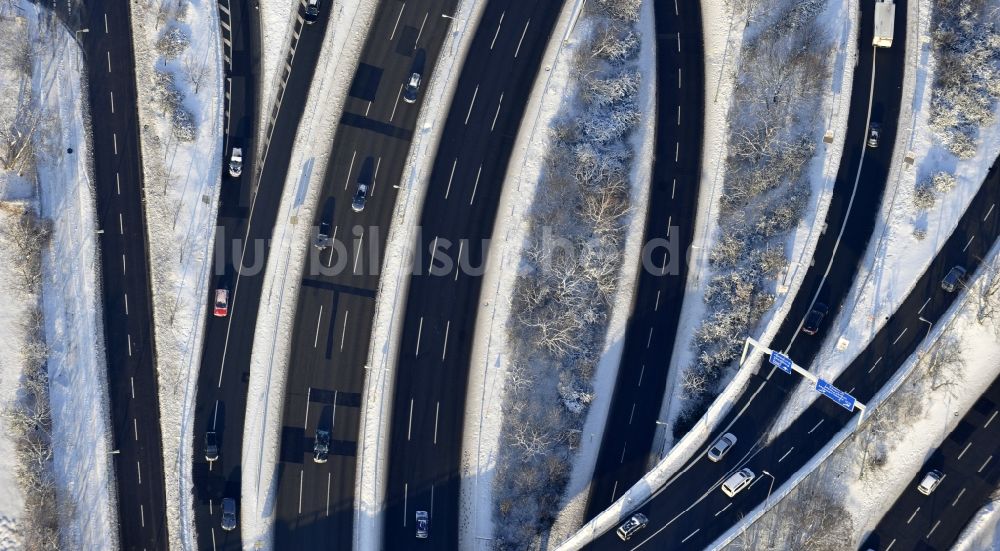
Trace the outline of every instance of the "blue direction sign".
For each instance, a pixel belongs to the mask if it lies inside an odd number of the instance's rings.
[[[770,363],[788,374],[792,374],[792,361],[788,356],[776,351],[771,351],[769,359]]]
[[[818,379],[815,387],[818,392],[826,396],[848,411],[853,411],[856,401],[854,397],[840,389],[834,386],[830,383],[822,379]]]

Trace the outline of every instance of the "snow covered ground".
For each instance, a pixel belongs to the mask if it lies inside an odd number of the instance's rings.
[[[921,363],[915,353],[903,367],[897,384],[887,385],[895,391],[890,396],[884,391],[868,404],[867,420],[857,432],[851,426],[845,429],[849,436],[820,464],[823,454],[799,471],[797,482],[815,488],[821,488],[851,515],[850,530],[852,543],[856,545],[871,531],[924,463],[930,451],[941,443],[1000,372],[1000,335],[993,324],[977,322],[976,300],[968,293],[953,306],[934,330],[931,343],[922,349],[938,351],[947,346],[953,351],[938,357],[935,371],[928,368],[935,362],[934,354],[928,354]],[[794,515],[786,515],[784,520],[772,510],[756,520],[757,527],[783,523]],[[979,521],[982,538],[989,538],[996,515],[986,515]],[[812,530],[812,519],[803,519],[797,531]],[[783,494],[776,488],[770,506],[777,505]],[[737,536],[738,527],[716,544]],[[786,494],[792,490],[792,484],[784,484],[780,491]],[[995,246],[989,257],[996,260],[1000,247]],[[763,506],[747,517],[752,521]],[[761,536],[775,531],[768,527]],[[978,277],[996,277],[986,272]],[[979,551],[985,547],[970,547]]]
[[[41,216],[52,223],[51,241],[42,258],[43,279],[42,296],[46,341],[50,350],[48,362],[53,423],[54,463],[62,533],[61,549],[117,549],[117,510],[110,427],[99,276],[96,217],[90,159],[91,143],[85,124],[87,99],[81,85],[85,67],[73,35],[33,3],[21,2],[33,42],[42,45],[36,52],[32,89],[45,114],[45,123],[36,140],[38,181]]]
[[[814,375],[832,381],[868,343],[911,290],[951,233],[981,185],[990,166],[1000,151],[1000,121],[980,129],[978,153],[968,159],[959,159],[945,148],[929,126],[931,87],[934,80],[935,58],[931,54],[930,29],[931,0],[909,3],[906,65],[899,127],[885,199],[868,249],[840,315],[829,320],[825,330],[828,338],[811,368]],[[938,195],[936,204],[925,212],[914,208],[914,192],[916,184],[940,172],[953,174],[956,181],[954,188]],[[779,433],[819,395],[803,383],[793,396],[773,430]],[[917,228],[925,232],[924,238],[914,234]],[[911,167],[905,160],[906,156],[915,159]]]
[[[970,522],[953,547],[953,551],[1000,551],[1000,503],[994,501],[983,507]]]
[[[131,7],[145,191],[145,211],[148,230],[152,290],[168,528],[170,547],[194,546],[187,536],[193,535],[191,463],[193,411],[207,305],[204,300],[211,282],[212,254],[223,157],[223,73],[218,7],[215,1],[193,0],[179,4],[168,0],[140,0]],[[164,100],[164,91],[155,84],[163,73],[172,75],[174,86],[180,97],[179,105]],[[193,129],[178,123],[175,113],[183,109],[190,114]]]
[[[726,175],[727,142],[731,129],[727,119],[734,83],[731,75],[741,65],[740,54],[743,41],[741,16],[730,12],[726,3],[702,2],[705,33],[706,81],[706,115],[698,219],[685,298],[661,415],[672,426],[691,404],[685,397],[683,373],[694,360],[697,352],[693,343],[696,331],[707,311],[704,297],[713,273],[707,258],[717,245],[721,196]],[[857,51],[858,6],[852,3],[829,1],[817,16],[817,21],[830,43],[830,56],[825,60],[832,73],[818,106],[822,114],[823,132],[833,140],[825,144],[822,135],[816,137],[816,151],[806,170],[811,188],[811,195],[799,223],[788,235],[785,244],[788,267],[779,274],[773,290],[777,295],[775,302],[757,325],[760,341],[767,342],[779,329],[801,284],[821,233],[843,151]],[[718,389],[725,389],[733,376],[732,371],[720,381]],[[672,442],[663,441],[661,447],[668,450]],[[719,25],[720,20],[730,22],[728,29]],[[667,439],[668,433],[657,437]]]

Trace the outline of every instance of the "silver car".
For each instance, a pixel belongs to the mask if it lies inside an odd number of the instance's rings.
[[[428,538],[429,534],[429,516],[427,511],[416,511],[415,515],[416,523],[416,537],[422,539]]]
[[[618,537],[622,540],[625,541],[629,540],[634,534],[644,528],[648,523],[648,519],[643,513],[636,513],[630,517],[627,521],[618,527],[617,532]]]
[[[724,433],[714,444],[707,454],[708,459],[713,462],[717,462],[721,460],[737,442],[737,438],[731,433]]]

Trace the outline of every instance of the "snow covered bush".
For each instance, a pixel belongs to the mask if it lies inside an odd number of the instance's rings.
[[[157,67],[154,71],[154,101],[158,107],[162,109],[169,121],[174,135],[177,139],[183,142],[191,142],[195,139],[196,128],[193,115],[184,104],[184,94],[176,84],[173,72]]]
[[[164,59],[171,60],[179,58],[189,46],[190,42],[190,38],[183,29],[175,24],[168,27],[166,31],[162,33],[156,44],[156,49]]]
[[[799,222],[810,196],[807,168],[814,156],[823,122],[819,117],[823,89],[829,80],[832,67],[829,45],[817,19],[826,7],[826,0],[766,0],[758,2],[744,0],[731,2],[748,21],[734,79],[734,92],[727,114],[730,136],[720,206],[719,226],[709,258],[710,275],[704,298],[707,308],[692,344],[696,359],[680,373],[685,406],[674,427],[675,436],[684,433],[707,406],[726,370],[738,357],[745,337],[753,333],[762,316],[775,304],[775,278],[787,265],[785,246],[787,235]]]
[[[638,36],[631,23],[636,19],[640,0],[603,1],[586,13],[593,30],[571,61],[573,73],[582,75],[549,133],[551,142],[529,218],[530,228],[513,291],[511,311],[515,313],[507,324],[510,366],[504,390],[504,411],[494,483],[495,550],[520,550],[534,548],[558,515],[587,410],[594,397],[592,379],[603,348],[612,301],[616,295],[628,220],[631,212],[630,177],[633,154],[628,138],[643,116],[635,105],[641,77],[636,67],[626,62],[638,53]]]
[[[996,102],[1000,95],[1000,15],[995,5],[987,0],[935,0],[931,23],[933,31],[933,52],[937,66],[931,94],[930,126],[950,152],[963,159],[971,158],[976,152],[979,127],[993,123]]]
[[[929,182],[919,182],[915,187],[913,197],[914,208],[921,212],[927,211],[934,207],[936,200],[936,194],[934,189]]]

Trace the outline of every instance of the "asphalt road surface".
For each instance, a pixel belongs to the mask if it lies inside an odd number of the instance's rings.
[[[965,527],[982,506],[986,504],[1000,481],[1000,423],[998,407],[1000,403],[1000,376],[980,397],[944,441],[931,455],[866,540],[860,549],[883,550],[946,550],[951,548]],[[929,497],[917,491],[917,487],[927,472],[933,469],[941,471],[944,477]]]
[[[734,433],[740,440],[722,461],[713,464],[698,454],[648,502],[637,508],[650,518],[649,527],[629,541],[628,549],[700,549],[709,545],[748,514],[809,461],[845,425],[857,422],[859,413],[850,413],[824,397],[819,397],[785,430],[765,444],[763,440],[779,409],[800,379],[764,364],[748,385],[748,391],[755,399],[748,401],[743,397],[732,408],[739,414],[727,418],[721,430]],[[929,331],[960,294],[942,291],[940,283],[952,266],[961,265],[973,273],[1000,233],[1000,213],[996,209],[1000,196],[1000,164],[995,163],[982,186],[935,259],[916,283],[911,292],[869,344],[833,383],[865,404],[870,400],[917,349]],[[730,473],[746,466],[758,475],[755,483],[731,500],[716,488]],[[622,549],[622,543],[612,531],[605,534],[590,547],[597,549]]]
[[[103,232],[100,236],[100,255],[104,309],[105,339],[114,445],[119,452],[114,456],[118,493],[120,545],[124,549],[167,549],[166,514],[151,299],[149,291],[149,269],[145,220],[142,200],[144,185],[141,160],[129,6],[129,2],[109,2],[86,9],[83,21],[88,32],[82,34],[87,64],[87,76],[93,138],[96,200],[98,223]]]
[[[660,240],[670,244],[670,250],[660,249],[650,256],[651,264],[662,269],[651,271],[640,267],[635,300],[629,321],[614,394],[590,489],[588,518],[595,516],[647,471],[662,401],[689,272],[685,254],[691,245],[695,228],[701,170],[704,88],[703,45],[701,11],[699,5],[659,2],[654,5],[655,14],[658,99],[656,149],[644,240],[644,244]]]
[[[799,267],[807,270],[800,288],[778,333],[768,347],[788,353],[799,365],[808,366],[819,350],[827,333],[825,328],[816,336],[799,335],[800,323],[811,309],[814,301],[825,303],[831,309],[825,321],[828,327],[840,312],[873,232],[884,193],[895,141],[904,65],[905,0],[896,1],[895,39],[893,48],[874,50],[871,46],[874,27],[871,3],[862,4],[859,38],[858,59],[854,74],[845,145],[826,218],[826,227],[819,239],[810,265]],[[648,439],[639,442],[645,447],[629,442],[610,450],[619,453],[632,447],[635,467],[617,470],[605,463],[598,465],[611,471],[597,471],[595,476],[617,481],[617,488],[603,481],[600,494],[592,492],[589,507],[591,517],[607,507],[645,473],[640,468],[643,459],[660,451],[649,449]],[[779,411],[784,395],[780,393],[758,396],[751,393],[752,387],[739,398],[740,405],[758,399],[770,404],[773,416]],[[879,148],[872,149],[865,146],[869,111],[871,120],[881,123],[882,133]],[[646,384],[633,390],[637,401],[662,400],[662,390],[654,397]],[[651,428],[656,424],[659,408],[658,404],[650,417],[633,419],[633,424],[642,423]],[[737,405],[722,426],[727,425],[743,406]]]
[[[317,235],[321,224],[328,224],[327,235],[336,243],[324,249],[310,247],[297,303],[282,420],[275,527],[275,546],[279,549],[350,549],[353,537],[357,447],[362,397],[379,274],[400,179],[409,152],[417,116],[434,70],[437,56],[453,20],[443,16],[454,12],[455,1],[407,2],[385,0],[379,4],[354,76],[330,155],[312,231]],[[331,434],[327,462],[315,463],[314,442],[317,429]],[[414,104],[404,101],[404,84],[413,72],[421,73],[422,86]],[[363,210],[355,213],[351,204],[360,183],[369,188]]]
[[[466,266],[480,267],[485,256],[482,242],[490,238],[508,160],[531,88],[562,3],[515,0],[490,0],[486,6],[467,56],[445,125],[430,177],[417,245],[424,257],[417,261],[420,275],[411,276],[399,349],[392,412],[383,545],[388,549],[419,547],[441,550],[458,549],[460,458],[471,343],[482,278],[463,270],[446,270],[445,265],[457,266],[459,258]],[[415,539],[414,514],[420,509],[430,513],[430,537],[424,541]]]

